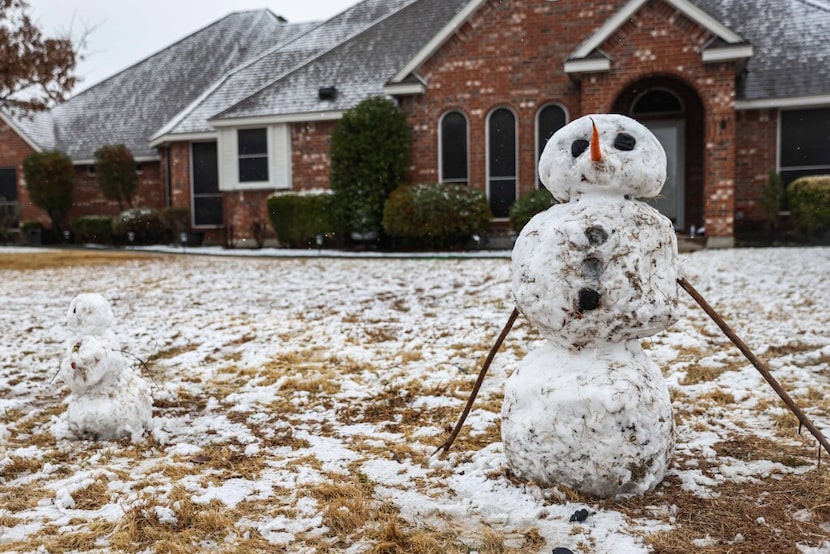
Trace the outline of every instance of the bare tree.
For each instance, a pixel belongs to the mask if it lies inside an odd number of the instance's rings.
[[[25,0],[0,0],[0,109],[11,111],[37,111],[47,109],[51,104],[63,101],[78,82],[74,72],[80,57],[79,52],[85,41],[86,34],[74,42],[68,31],[64,36],[55,38],[45,37],[29,16],[29,6]]]

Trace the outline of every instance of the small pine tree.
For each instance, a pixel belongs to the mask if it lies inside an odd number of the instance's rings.
[[[367,99],[345,113],[333,131],[331,142],[331,187],[339,197],[349,231],[363,235],[378,234],[382,231],[382,217],[384,203],[390,192],[404,182],[409,164],[411,133],[404,114],[392,101],[379,96]]]
[[[779,174],[775,170],[770,170],[767,179],[762,188],[761,197],[761,202],[764,213],[765,222],[768,230],[772,230],[778,227],[779,219],[779,212],[783,209],[786,199],[786,189]]]
[[[46,211],[58,236],[62,236],[64,230],[68,229],[67,220],[67,215],[72,206],[74,171],[71,159],[64,153],[57,151],[50,151],[39,153],[32,153],[23,160],[23,169],[28,193],[31,200],[36,206]]]
[[[137,187],[137,177],[134,157],[128,148],[122,144],[104,146],[95,152],[95,166],[96,178],[99,188],[106,199],[118,202],[119,211],[124,211],[124,203],[128,208],[133,208],[132,199]]]

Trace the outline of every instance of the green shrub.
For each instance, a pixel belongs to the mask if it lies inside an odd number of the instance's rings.
[[[123,210],[125,205],[132,209],[132,199],[137,187],[137,178],[135,160],[130,150],[124,144],[106,145],[94,152],[96,180],[103,195],[107,200],[118,202],[119,210]]]
[[[47,213],[58,236],[62,236],[63,231],[67,228],[67,215],[72,206],[73,192],[74,170],[71,159],[64,153],[56,151],[30,153],[23,161],[23,169],[27,188],[31,202]]]
[[[339,244],[344,233],[345,225],[342,210],[338,201],[340,197],[331,193],[306,194],[290,193],[277,193],[268,198],[267,207],[271,224],[281,245],[293,248],[317,247],[317,237],[323,237],[326,245]]]
[[[169,243],[171,238],[170,230],[163,220],[160,211],[150,208],[136,208],[122,212],[112,220],[112,230],[115,241],[125,244],[156,244]]]
[[[511,229],[518,232],[537,214],[548,209],[553,205],[557,203],[549,191],[543,187],[530,193],[520,196],[512,206],[509,213]]]
[[[810,237],[830,230],[830,175],[819,175],[799,178],[788,185],[787,196],[793,221],[797,228]]]
[[[75,219],[72,225],[76,242],[87,243],[108,244],[113,242],[112,218],[107,216],[83,216]]]
[[[459,246],[464,244],[472,235],[485,233],[492,216],[487,199],[483,192],[460,184],[427,184],[412,186],[402,186],[393,191],[385,203],[382,222],[384,229],[390,236],[402,239],[406,245],[412,246],[438,248]]]
[[[404,113],[392,101],[379,96],[367,99],[345,113],[332,132],[331,143],[331,189],[340,195],[348,230],[363,235],[379,234],[382,229],[382,215],[384,203],[390,192],[404,182],[409,164],[411,133]]]

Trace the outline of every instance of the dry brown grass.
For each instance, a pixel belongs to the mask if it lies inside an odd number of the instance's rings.
[[[110,250],[104,251],[61,249],[45,249],[39,252],[13,253],[0,255],[0,270],[37,270],[75,266],[112,265],[118,265],[130,261],[137,261],[160,258],[164,255],[129,251],[114,251]]]

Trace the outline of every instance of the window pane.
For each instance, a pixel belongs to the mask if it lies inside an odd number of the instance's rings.
[[[793,166],[830,165],[830,108],[817,109],[781,111],[781,167]]]
[[[543,108],[538,114],[537,135],[537,161],[539,160],[549,138],[558,130],[566,124],[566,115],[564,109],[559,106],[551,105]],[[537,175],[537,187],[543,186]]]
[[[218,174],[217,145],[214,141],[204,143],[193,143],[193,185],[195,194],[213,193],[219,191]]]
[[[15,168],[0,168],[0,201],[17,201],[16,172]]]
[[[239,176],[240,182],[267,181],[268,179],[268,159],[264,157],[259,158],[243,158],[239,159]]]
[[[459,112],[450,112],[441,119],[441,181],[468,181],[468,164],[467,125],[466,118]]]
[[[238,148],[240,156],[249,155],[263,155],[267,154],[267,135],[265,127],[260,129],[247,129],[238,131]]]
[[[683,111],[682,105],[679,99],[675,95],[668,91],[659,89],[655,89],[644,94],[636,100],[632,110],[632,114],[665,113],[679,113]]]
[[[509,217],[509,210],[516,198],[516,179],[501,179],[493,180],[491,179],[489,185],[489,198],[491,210],[494,217],[499,218],[504,218]]]
[[[516,141],[515,118],[512,112],[503,108],[495,111],[491,114],[489,122],[489,172],[491,177],[516,177]]]
[[[205,226],[222,225],[223,221],[222,204],[222,195],[217,196],[194,197],[194,222],[196,226]]]

